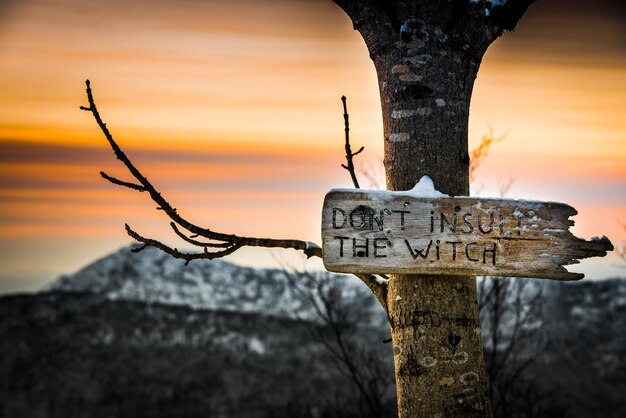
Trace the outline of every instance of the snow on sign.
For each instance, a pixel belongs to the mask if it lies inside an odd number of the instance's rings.
[[[566,280],[582,279],[583,274],[569,272],[562,266],[577,263],[583,258],[606,255],[614,247],[606,237],[596,238],[589,241],[575,237],[568,229],[575,223],[568,218],[578,213],[575,209],[563,203],[447,196],[436,191],[429,177],[424,177],[412,190],[404,192],[374,191],[355,189],[335,189],[326,194],[322,216],[323,261],[327,271],[362,273],[399,273],[449,275],[479,275],[533,277]]]

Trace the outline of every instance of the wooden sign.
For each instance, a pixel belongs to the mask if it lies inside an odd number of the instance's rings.
[[[582,279],[584,274],[569,272],[562,266],[577,263],[583,258],[606,255],[613,247],[607,237],[597,238],[588,241],[575,237],[568,229],[575,223],[568,218],[578,213],[573,207],[562,203],[516,200],[455,197],[445,197],[432,189],[426,194],[417,185],[415,190],[406,192],[372,191],[356,189],[333,189],[325,197],[322,219],[323,260],[327,271],[361,273],[403,273],[437,275],[478,275],[532,277],[566,280]]]

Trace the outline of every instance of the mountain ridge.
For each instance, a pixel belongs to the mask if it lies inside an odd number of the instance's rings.
[[[286,276],[296,277],[300,274],[278,269],[257,269],[239,266],[224,260],[195,260],[187,265],[183,260],[175,259],[155,248],[149,246],[139,253],[131,253],[135,245],[122,248],[91,263],[72,274],[63,275],[45,287],[41,291],[74,291],[101,294],[112,300],[138,300],[146,302],[157,302],[170,305],[183,305],[198,309],[211,309],[250,312],[276,316],[308,316],[312,314],[310,307],[295,295]],[[358,280],[345,275],[334,275],[343,281],[342,295],[349,297],[365,288]],[[306,274],[333,274],[324,272],[312,272]]]
[[[323,347],[312,335],[325,328],[315,321],[315,311],[293,292],[283,270],[256,270],[220,260],[193,262],[188,266],[151,247],[136,255],[127,246],[47,285],[40,293],[0,296],[0,352],[0,417],[144,416],[295,417],[357,417],[360,403],[351,393],[351,382],[341,375]],[[543,305],[539,320],[527,325],[542,329],[535,337],[548,336],[551,343],[539,353],[520,348],[519,356],[538,356],[523,375],[522,388],[537,388],[548,396],[543,402],[563,406],[564,415],[534,415],[549,417],[626,416],[626,280],[564,282],[530,279],[496,279],[527,285],[523,299],[542,291]],[[354,277],[337,275],[342,297],[364,322],[355,334],[360,349],[371,350],[372,357],[384,361],[386,374],[393,378],[391,344],[380,344],[388,330],[387,318],[370,291]],[[483,338],[490,331],[488,321],[483,323]],[[328,400],[347,399],[341,406]],[[525,416],[521,410],[513,416]]]

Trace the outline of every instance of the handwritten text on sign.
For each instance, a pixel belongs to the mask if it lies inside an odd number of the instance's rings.
[[[583,274],[569,273],[562,265],[577,263],[579,259],[594,256],[603,256],[613,247],[606,238],[585,241],[572,235],[568,229],[575,223],[568,218],[578,212],[573,208],[562,203],[495,199],[461,198],[425,198],[402,192],[368,191],[346,189],[330,191],[325,198],[322,217],[322,236],[325,267],[330,271],[360,273],[399,273],[461,275],[482,275],[536,277],[567,280],[583,278]]]

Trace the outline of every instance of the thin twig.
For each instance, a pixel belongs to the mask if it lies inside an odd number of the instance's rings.
[[[231,244],[221,242],[217,243],[209,242],[202,242],[189,237],[182,232],[179,229],[174,222],[170,222],[170,225],[176,234],[183,240],[195,246],[207,248],[207,247],[212,248],[228,248]]]
[[[236,243],[225,249],[220,251],[197,253],[187,253],[179,251],[177,248],[172,248],[156,240],[144,237],[136,232],[126,223],[125,228],[129,236],[142,243],[146,246],[152,246],[176,258],[182,259],[186,260],[186,264],[193,260],[200,259],[213,259],[222,257],[232,253],[241,247],[241,245]]]
[[[372,292],[375,296],[378,301],[385,312],[388,316],[387,292],[388,290],[388,279],[383,278],[382,280],[374,275],[370,274],[354,273],[354,275],[362,281]]]
[[[363,145],[357,152],[353,153],[352,152],[349,139],[349,116],[347,112],[347,108],[346,97],[342,95],[341,99],[343,106],[343,113],[345,129],[345,148],[347,165],[343,164],[342,163],[342,167],[347,170],[350,174],[353,183],[355,188],[359,189],[360,187],[357,179],[353,162],[353,157],[364,151]]]
[[[193,224],[178,214],[175,208],[162,196],[142,173],[138,170],[116,142],[99,114],[90,85],[90,81],[86,79],[86,89],[89,107],[81,106],[80,109],[91,113],[96,121],[116,156],[126,167],[139,184],[123,181],[101,172],[102,177],[115,184],[139,191],[146,191],[157,205],[158,209],[164,211],[171,220],[175,232],[188,243],[202,247],[204,252],[198,253],[184,253],[168,246],[156,240],[144,237],[126,225],[128,235],[147,246],[153,246],[177,258],[183,259],[187,262],[197,259],[214,259],[230,254],[242,247],[247,246],[274,248],[288,248],[303,251],[307,257],[322,257],[322,250],[320,246],[314,243],[299,240],[246,237],[218,232]],[[193,240],[181,232],[176,226],[177,225],[190,232],[193,237],[202,237],[214,242],[207,243]],[[209,251],[208,248],[224,248],[217,251]]]
[[[114,184],[129,188],[141,192],[145,192],[146,188],[142,186],[135,183],[128,182],[120,180],[105,173],[105,172],[101,171],[100,174],[103,178]]]
[[[343,112],[345,131],[345,148],[347,165],[342,163],[342,167],[349,172],[354,186],[359,190],[360,186],[355,171],[353,161],[353,157],[359,154],[365,149],[362,145],[357,152],[352,153],[349,137],[349,115],[347,111],[347,100],[345,96],[341,96],[341,100],[343,105]],[[386,297],[387,289],[387,281],[390,279],[386,276],[382,276],[383,280],[376,278],[376,276],[368,274],[353,274],[357,277],[372,291],[387,314],[388,310]]]

